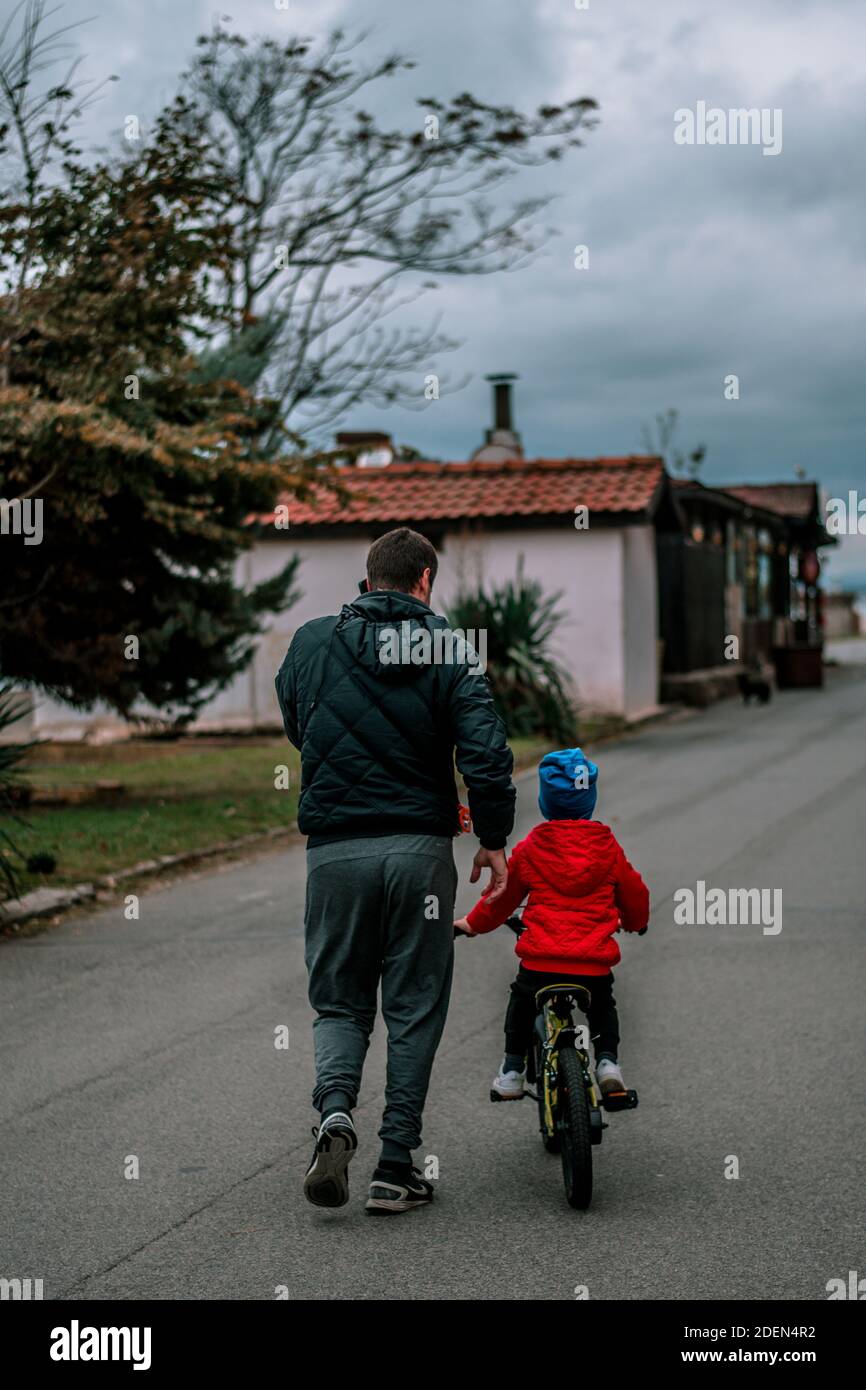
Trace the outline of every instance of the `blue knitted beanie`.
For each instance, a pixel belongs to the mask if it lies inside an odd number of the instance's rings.
[[[538,802],[541,813],[547,820],[564,819],[590,819],[596,806],[598,769],[579,747],[555,751],[546,755],[539,766],[539,793]]]

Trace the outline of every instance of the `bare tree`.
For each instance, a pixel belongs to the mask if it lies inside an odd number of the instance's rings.
[[[675,439],[679,418],[677,409],[670,408],[666,411],[657,414],[652,425],[643,425],[641,432],[641,443],[648,453],[662,457],[669,471],[693,478],[697,477],[706,455],[706,445],[700,444],[686,455],[678,446]]]
[[[60,7],[48,9],[44,0],[20,0],[0,29],[0,194],[5,224],[17,218],[23,226],[33,225],[33,210],[54,164],[79,154],[70,129],[97,97],[105,82],[118,80],[111,76],[103,82],[80,83],[75,79],[81,59],[72,57],[74,47],[66,36],[82,22],[51,29],[47,25]],[[38,245],[26,236],[21,241],[21,251],[14,261],[0,266],[3,282],[13,297],[7,323],[14,321],[21,291],[27,284]],[[13,344],[7,332],[0,343],[0,387],[9,385],[9,359]],[[56,71],[58,64],[64,65],[59,76]]]
[[[307,435],[320,433],[358,402],[424,404],[419,372],[428,371],[435,354],[457,345],[442,333],[437,319],[421,328],[385,322],[437,283],[430,276],[481,274],[525,265],[543,239],[533,220],[548,200],[527,198],[508,208],[492,206],[489,192],[518,167],[539,165],[582,143],[578,132],[593,125],[596,102],[585,97],[526,116],[507,106],[490,106],[465,93],[446,103],[422,97],[417,127],[406,130],[383,129],[358,103],[377,83],[415,66],[399,55],[363,63],[356,52],[360,41],[337,31],[317,46],[307,39],[249,41],[219,27],[199,40],[200,50],[182,85],[245,196],[225,213],[235,221],[239,253],[219,288],[227,313],[243,330],[212,366],[261,372],[286,421]]]

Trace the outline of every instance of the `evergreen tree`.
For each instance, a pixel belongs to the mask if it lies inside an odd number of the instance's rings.
[[[215,306],[209,282],[232,265],[234,232],[220,211],[235,195],[229,174],[215,163],[205,138],[197,134],[182,99],[164,112],[141,152],[126,159],[85,163],[68,133],[72,87],[51,89],[62,115],[47,121],[19,52],[0,63],[1,93],[10,114],[0,153],[17,154],[22,178],[6,191],[0,217],[0,493],[4,500],[0,541],[0,668],[5,677],[25,680],[74,705],[87,707],[100,698],[124,715],[143,700],[177,717],[187,717],[246,664],[266,613],[283,609],[295,598],[293,559],[267,583],[244,589],[235,579],[237,558],[253,539],[249,518],[271,512],[284,489],[301,490],[312,460],[301,461],[300,443],[282,432],[275,405],[231,378],[203,369],[193,350],[226,328],[226,309]],[[262,450],[261,441],[276,431],[283,448]],[[54,157],[40,160],[41,139]]]

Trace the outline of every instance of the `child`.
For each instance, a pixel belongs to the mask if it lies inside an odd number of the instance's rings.
[[[490,906],[485,897],[454,927],[471,935],[486,933],[501,925],[528,894],[522,930],[515,949],[522,962],[512,987],[505,1023],[505,1056],[492,1088],[502,1100],[518,1099],[524,1094],[526,1055],[531,1044],[536,1013],[535,992],[550,983],[579,983],[592,991],[587,1017],[595,1050],[597,1078],[603,1095],[626,1089],[618,1062],[619,1031],[611,968],[622,958],[613,937],[619,926],[630,932],[643,932],[648,924],[649,893],[639,873],[630,865],[610,828],[592,818],[597,796],[598,768],[577,747],[546,754],[539,767],[539,808],[545,820],[515,847],[508,864],[508,882],[505,892]]]

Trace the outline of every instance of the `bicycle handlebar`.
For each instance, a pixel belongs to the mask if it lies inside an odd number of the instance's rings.
[[[505,920],[504,925],[508,926],[518,937],[524,929],[521,917],[515,914]],[[455,927],[454,932],[455,939],[459,936],[469,937],[475,935],[463,931]],[[648,927],[644,927],[635,934],[642,936],[646,934]],[[618,934],[623,928],[619,927],[616,930]]]

